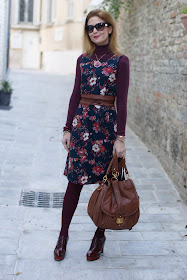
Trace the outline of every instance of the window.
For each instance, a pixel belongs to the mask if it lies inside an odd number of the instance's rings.
[[[74,0],[68,0],[68,19],[72,19],[73,18],[74,10]]]
[[[52,23],[54,21],[55,13],[55,0],[48,0],[48,8],[47,21],[48,23]]]
[[[34,22],[33,21],[33,0],[20,0],[19,3],[19,22],[30,23]]]
[[[28,20],[29,22],[33,22],[33,0],[29,0],[28,3]]]
[[[25,1],[24,0],[20,0],[19,15],[19,21],[23,21],[22,22],[24,21],[25,14],[24,16],[25,12]]]

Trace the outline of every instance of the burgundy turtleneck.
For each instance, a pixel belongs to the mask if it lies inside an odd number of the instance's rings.
[[[117,88],[117,103],[116,101],[117,109],[117,135],[125,135],[125,131],[127,115],[127,101],[129,82],[130,70],[129,61],[128,56],[122,55],[119,60],[117,68],[116,82]],[[79,104],[80,98],[81,73],[80,68],[80,63],[82,55],[78,57],[77,61],[75,81],[73,91],[69,102],[69,106],[66,124],[66,127],[70,129],[71,127],[73,118],[76,110]],[[106,61],[114,55],[108,49],[109,44],[101,46],[97,45],[91,58],[96,59],[95,52],[100,61]],[[104,55],[101,59],[99,58]]]

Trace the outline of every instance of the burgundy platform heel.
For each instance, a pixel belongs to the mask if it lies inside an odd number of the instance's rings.
[[[105,235],[104,237],[100,237],[100,238],[96,236],[94,236],[92,240],[92,241],[89,251],[88,250],[86,257],[87,255],[87,261],[93,261],[99,259],[104,250],[104,244],[106,239]]]
[[[56,247],[55,246],[54,254],[54,258],[56,261],[60,261],[64,259],[66,251],[67,242],[69,239],[69,237],[59,236]]]

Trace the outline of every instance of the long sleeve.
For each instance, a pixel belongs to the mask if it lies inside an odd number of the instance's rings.
[[[82,56],[83,55],[79,56],[77,60],[76,71],[74,86],[72,94],[70,98],[68,111],[66,123],[65,128],[69,129],[70,130],[72,125],[72,121],[76,110],[79,104],[80,98],[80,92],[81,78],[80,61]]]
[[[123,55],[120,59],[118,63],[117,74],[117,135],[125,135],[125,131],[127,116],[127,98],[128,94],[129,82],[130,72],[129,59],[127,56]]]

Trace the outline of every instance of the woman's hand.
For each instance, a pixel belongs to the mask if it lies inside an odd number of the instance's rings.
[[[126,148],[125,142],[119,141],[121,140],[116,139],[115,143],[114,141],[113,150],[113,156],[115,152],[117,154],[117,158],[125,158]]]
[[[71,133],[67,131],[66,131],[62,139],[62,142],[66,150],[69,152],[70,141],[70,137]]]

